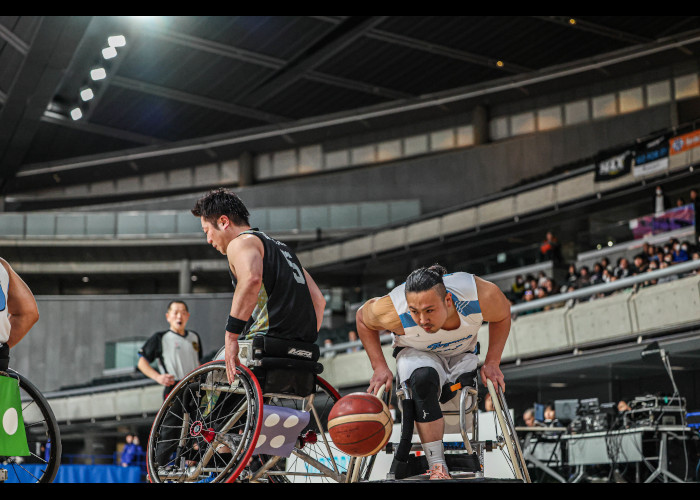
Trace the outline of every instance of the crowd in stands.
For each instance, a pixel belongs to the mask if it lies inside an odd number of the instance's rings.
[[[700,259],[700,248],[690,241],[671,238],[666,244],[656,246],[644,241],[639,253],[635,254],[632,260],[621,256],[614,264],[605,256],[591,267],[584,265],[578,267],[573,263],[569,264],[564,282],[558,283],[542,271],[536,276],[530,275],[517,275],[510,289],[504,292],[513,305],[572,291],[599,284],[613,282],[617,280],[665,268],[690,260]],[[591,300],[623,291],[635,291],[644,287],[677,279],[678,275],[669,275],[664,277],[641,282],[626,289],[597,294],[583,300]],[[527,314],[556,307],[560,307],[565,304],[556,304],[538,309],[526,311],[520,314]],[[697,270],[687,274],[697,274]]]

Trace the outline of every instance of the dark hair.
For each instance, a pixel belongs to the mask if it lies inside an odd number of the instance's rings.
[[[170,310],[172,305],[175,304],[183,304],[187,312],[189,312],[187,304],[184,301],[180,300],[172,300],[168,305],[166,309],[166,312]]]
[[[413,271],[406,280],[405,289],[405,293],[414,292],[422,292],[432,289],[437,286],[439,287],[437,291],[439,296],[444,298],[446,294],[446,289],[443,280],[443,276],[446,272],[445,268],[438,264],[427,267],[423,267]]]
[[[194,216],[198,217],[202,217],[207,221],[213,224],[217,224],[218,218],[223,215],[227,216],[233,224],[240,226],[245,225],[249,225],[249,212],[238,196],[234,193],[224,188],[220,188],[211,191],[197,201],[194,207],[191,211]]]

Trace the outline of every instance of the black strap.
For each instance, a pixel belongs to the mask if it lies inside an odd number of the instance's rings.
[[[260,367],[267,369],[275,369],[284,368],[311,372],[315,374],[319,374],[323,372],[323,365],[318,362],[287,358],[280,358],[266,357],[260,360]]]

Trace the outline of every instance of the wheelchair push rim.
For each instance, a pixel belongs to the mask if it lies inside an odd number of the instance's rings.
[[[258,382],[247,367],[238,366],[236,380],[230,385],[226,378],[225,361],[216,360],[205,364],[194,370],[175,386],[162,405],[153,423],[149,437],[147,453],[147,470],[150,482],[234,482],[250,461],[260,432],[262,419],[262,393]]]

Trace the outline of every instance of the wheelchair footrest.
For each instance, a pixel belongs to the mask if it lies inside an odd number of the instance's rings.
[[[428,463],[426,457],[422,455],[420,456],[410,455],[407,462],[402,462],[395,459],[392,462],[389,474],[394,479],[401,479],[422,474],[428,470]],[[477,473],[482,472],[482,467],[476,453],[470,454],[465,453],[461,454],[445,454],[445,461],[450,472],[466,472]]]

